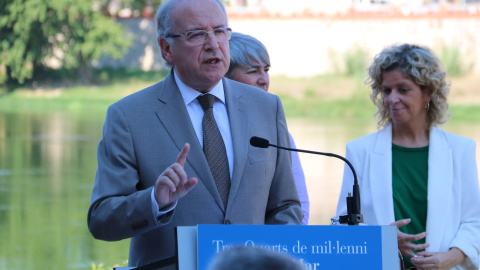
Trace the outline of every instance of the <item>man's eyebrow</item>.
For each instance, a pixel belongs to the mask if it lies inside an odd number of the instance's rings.
[[[206,31],[204,27],[198,26],[196,27],[194,27],[189,30],[185,31],[188,32],[193,31],[202,30]],[[224,28],[225,28],[227,27],[223,24],[219,24],[221,25],[214,26],[213,29]]]
[[[205,30],[203,28],[199,27],[193,27],[195,28],[190,28],[192,29],[185,31],[188,32],[201,30]]]
[[[223,28],[227,28],[229,26],[225,26],[225,24],[221,24],[214,26],[213,29]]]

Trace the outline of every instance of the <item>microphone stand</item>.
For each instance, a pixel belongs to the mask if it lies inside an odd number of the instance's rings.
[[[347,202],[347,215],[341,216],[339,218],[339,223],[344,224],[353,225],[357,225],[364,222],[363,216],[361,213],[361,206],[360,191],[358,183],[357,176],[356,172],[352,164],[345,158],[337,154],[320,152],[305,150],[284,147],[272,144],[270,144],[268,140],[253,136],[250,141],[251,145],[255,147],[267,148],[268,146],[272,146],[277,148],[286,150],[313,154],[317,154],[334,157],[338,158],[344,161],[350,168],[352,172],[354,177],[353,194],[349,192],[346,198]]]

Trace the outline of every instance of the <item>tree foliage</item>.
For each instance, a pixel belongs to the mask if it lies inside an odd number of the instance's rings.
[[[126,34],[120,24],[116,24],[111,18],[105,16],[99,11],[100,6],[92,0],[75,1],[71,0],[2,0],[0,4],[0,84],[13,79],[21,83],[33,76],[36,69],[46,65],[46,59],[56,59],[64,68],[77,70],[81,80],[88,80],[89,76],[88,63],[92,60],[98,60],[103,54],[115,58],[120,58],[126,51],[131,43],[131,39]]]

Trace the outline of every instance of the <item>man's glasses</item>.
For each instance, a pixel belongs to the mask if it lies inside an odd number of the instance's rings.
[[[218,28],[211,31],[199,30],[197,30],[189,31],[184,34],[177,35],[173,34],[168,34],[164,37],[169,38],[174,38],[181,37],[185,39],[186,41],[192,45],[199,45],[204,44],[208,37],[208,33],[212,33],[215,38],[217,42],[225,42],[231,39],[231,33],[232,29],[227,27],[222,27],[224,28]]]

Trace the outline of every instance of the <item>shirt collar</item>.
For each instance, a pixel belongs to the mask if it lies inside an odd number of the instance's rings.
[[[174,78],[182,96],[186,106],[187,106],[199,96],[203,94],[187,85],[179,78],[175,72],[174,73]],[[223,80],[221,80],[207,93],[214,95],[214,96],[225,104],[225,95],[223,85]]]

